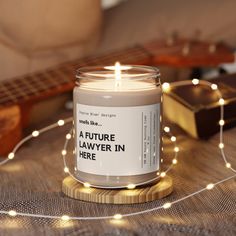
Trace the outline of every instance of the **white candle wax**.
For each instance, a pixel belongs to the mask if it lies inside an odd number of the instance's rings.
[[[81,82],[79,86],[74,88],[74,110],[76,137],[75,136],[77,177],[81,181],[90,183],[98,186],[113,187],[144,182],[155,177],[156,173],[159,169],[160,151],[160,127],[161,105],[161,87],[156,85],[150,78],[145,78],[145,74],[141,80],[124,75],[118,82],[115,78],[99,79],[90,79],[94,76],[88,73],[86,81]]]

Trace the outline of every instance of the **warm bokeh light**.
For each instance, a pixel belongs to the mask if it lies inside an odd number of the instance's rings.
[[[129,189],[133,189],[137,186],[134,184],[128,184],[127,187]]]
[[[112,217],[117,220],[118,220],[122,219],[122,215],[120,214],[116,214]]]
[[[211,183],[207,185],[206,188],[206,189],[210,190],[213,189],[214,185],[215,184]]]
[[[67,221],[71,218],[67,215],[64,215],[60,218],[64,221]]]
[[[32,136],[35,137],[37,137],[39,135],[39,131],[36,130],[32,132]]]
[[[168,202],[164,204],[163,207],[165,209],[166,209],[170,208],[172,204],[169,202]]]
[[[13,159],[15,155],[13,152],[12,152],[8,154],[8,159]]]
[[[64,148],[61,152],[62,155],[66,155],[67,153],[67,152]]]
[[[192,80],[192,82],[194,85],[198,85],[199,84],[199,80],[195,78],[195,79]]]
[[[63,126],[65,124],[64,120],[58,120],[58,122],[57,122],[59,126]]]
[[[223,143],[219,143],[219,148],[222,149],[224,148],[224,144]]]
[[[85,188],[88,188],[92,186],[87,182],[86,182],[83,184]]]
[[[7,213],[11,216],[16,216],[17,215],[16,211],[12,210],[11,210]]]
[[[219,87],[215,84],[212,84],[211,86],[212,90],[217,90],[218,88]]]
[[[170,90],[170,84],[166,82],[165,81],[162,85],[162,88],[163,92],[169,92]]]

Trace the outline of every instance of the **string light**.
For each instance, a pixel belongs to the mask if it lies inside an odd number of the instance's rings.
[[[69,173],[69,168],[68,167],[64,167],[64,171],[65,173]]]
[[[226,104],[225,103],[224,99],[222,98],[219,99],[219,104],[222,105]]]
[[[217,90],[218,88],[219,87],[215,84],[211,84],[212,91],[213,90]]]
[[[214,184],[212,183],[211,183],[207,185],[206,188],[206,189],[210,190],[214,188]]]
[[[134,184],[128,184],[127,187],[129,189],[133,189],[137,186]]]
[[[166,174],[165,172],[161,172],[160,176],[163,178],[167,175]]]
[[[17,212],[13,210],[10,210],[8,213],[8,215],[13,217],[17,215]]]
[[[170,132],[170,128],[166,126],[165,128],[164,126],[164,130],[166,133]]]
[[[116,220],[118,220],[122,219],[122,215],[120,214],[116,214],[112,217]]]
[[[61,153],[63,156],[67,154],[67,152],[64,148],[61,152]]]
[[[70,217],[66,215],[58,216],[42,215],[27,213],[17,212],[13,210],[9,211],[0,210],[0,214],[7,214],[11,216],[15,216],[18,215],[22,216],[35,217],[57,219],[61,219],[65,221],[73,219],[74,220],[83,220],[106,219],[116,219],[118,220],[124,217],[126,217],[145,213],[154,211],[162,208],[166,209],[170,208],[172,204],[182,201],[188,198],[196,195],[205,190],[209,190],[222,183],[236,177],[236,174],[234,174],[215,183],[209,183],[206,187],[195,192],[178,199],[172,203],[168,202],[161,206],[156,207],[145,210],[140,211],[121,215],[122,214],[116,214],[113,216],[98,216]],[[50,125],[38,131],[33,131],[31,136],[27,136],[18,143],[11,153],[8,154],[8,159],[1,161],[0,165],[2,165],[14,158],[16,152],[19,148],[21,146],[32,137],[37,137],[39,134],[60,126],[64,125],[66,123],[73,121],[72,117],[64,120],[60,120],[55,124]],[[232,168],[230,163],[228,162],[224,153],[224,145],[222,142],[218,145],[221,149],[222,156],[225,163],[226,167],[231,169],[232,172],[236,173],[235,169]],[[62,152],[64,164],[64,171],[68,172],[71,177],[75,179],[75,177],[70,173],[68,168],[66,165],[65,157],[66,153],[67,142],[66,141],[64,149],[63,148]],[[201,81],[201,83],[211,87],[213,91],[214,90],[218,89],[217,85],[211,83],[207,81]],[[165,177],[167,172],[172,168],[170,166],[166,171],[161,173],[157,172],[157,178],[161,177]],[[175,153],[175,157],[172,161],[173,164],[178,163],[176,158],[179,151],[178,147],[174,148]],[[176,86],[180,85],[184,85],[189,84],[189,81],[180,81],[172,83],[176,85]],[[166,133],[170,134],[170,127],[165,127],[164,130]],[[223,140],[223,129],[220,129],[220,140]],[[224,99],[220,97],[219,101],[220,105],[224,105]],[[65,139],[68,141],[72,137],[67,134]],[[83,183],[86,188],[92,186],[88,183]],[[174,137],[170,135],[170,138],[172,142],[175,142]],[[223,119],[223,111],[221,108],[221,116]],[[221,120],[218,122],[222,124]],[[139,184],[144,184],[143,182]],[[156,179],[150,180],[152,181]]]
[[[163,207],[165,209],[166,209],[170,208],[172,204],[169,202],[168,202],[164,204]]]
[[[171,136],[171,141],[174,142],[176,141],[176,137],[175,136]]]
[[[173,164],[177,164],[177,159],[173,159],[172,162]]]
[[[162,85],[162,90],[165,92],[169,92],[170,90],[170,84],[166,82],[165,81]]]
[[[225,124],[224,120],[221,119],[219,122],[219,125],[222,126]]]
[[[222,149],[224,148],[224,144],[223,143],[219,143],[219,148]]]
[[[58,120],[57,124],[58,122],[58,126],[63,126],[65,124],[64,120]]]
[[[195,79],[192,80],[193,85],[198,85],[199,84],[199,80],[195,78]]]
[[[8,155],[8,159],[13,159],[15,155],[13,152],[10,152]]]
[[[32,132],[32,136],[35,137],[39,136],[39,131],[36,130]]]
[[[85,182],[84,185],[85,188],[89,188],[91,185],[87,182]]]
[[[64,215],[60,218],[64,221],[66,221],[70,220],[70,217],[68,215]]]
[[[179,152],[179,147],[175,147],[174,150],[175,152]]]
[[[226,166],[227,168],[231,168],[231,164],[228,162],[227,161]]]

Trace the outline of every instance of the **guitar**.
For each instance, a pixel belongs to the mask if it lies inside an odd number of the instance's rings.
[[[8,154],[22,137],[22,128],[27,126],[31,109],[34,104],[40,101],[59,94],[67,92],[72,90],[74,86],[74,73],[77,68],[85,66],[98,65],[110,65],[117,61],[123,64],[163,65],[178,67],[189,67],[216,66],[222,63],[234,62],[234,55],[232,49],[222,43],[213,44],[205,42],[182,39],[169,40],[158,40],[141,45],[137,45],[131,48],[125,49],[121,51],[112,52],[108,54],[88,57],[65,63],[53,68],[5,81],[0,82],[0,155],[4,155]]]

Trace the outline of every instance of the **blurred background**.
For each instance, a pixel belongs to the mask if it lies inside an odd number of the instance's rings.
[[[97,0],[62,0],[58,1],[54,0],[37,0],[33,1],[27,0],[0,0],[0,80],[10,79],[16,76],[22,75],[47,68],[61,63],[93,54],[98,54],[117,49],[122,49],[140,43],[148,42],[153,39],[165,39],[171,35],[176,34],[180,37],[210,41],[223,41],[234,47],[236,46],[236,29],[235,31],[236,17],[235,13],[236,3],[234,0],[227,0],[223,2],[219,0],[201,0],[197,1],[179,0],[106,0],[101,1]],[[165,78],[168,80],[175,78]]]

